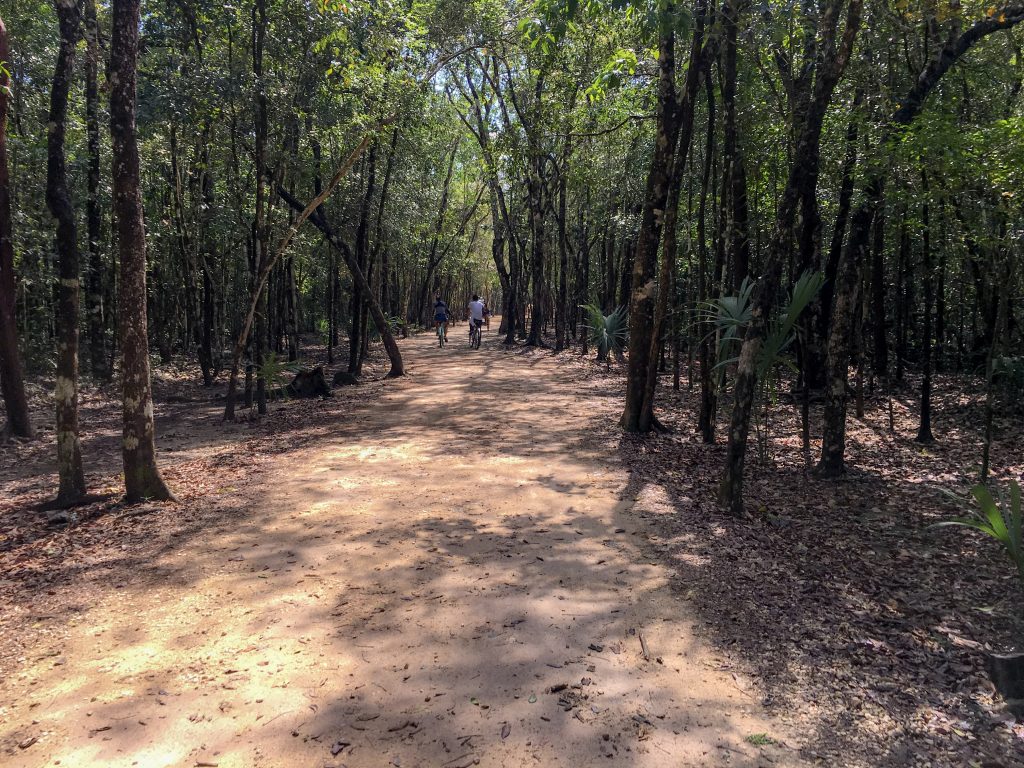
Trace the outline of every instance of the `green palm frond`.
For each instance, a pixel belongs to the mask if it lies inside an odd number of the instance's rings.
[[[593,304],[581,305],[587,317],[587,327],[590,332],[590,341],[598,350],[599,359],[603,359],[610,353],[618,354],[624,349],[628,338],[628,308],[624,306],[617,307],[610,315],[605,315],[599,307]]]
[[[966,516],[934,524],[930,528],[957,526],[970,528],[981,532],[993,538],[1001,544],[1013,562],[1021,579],[1024,580],[1024,552],[1022,528],[1022,498],[1020,485],[1015,481],[1010,481],[1007,492],[998,492],[996,499],[985,485],[980,484],[971,489],[971,493],[975,502],[974,506],[944,488],[942,492],[970,513]]]

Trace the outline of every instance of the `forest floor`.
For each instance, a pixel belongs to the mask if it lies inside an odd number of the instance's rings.
[[[623,437],[614,424],[621,404],[621,375],[576,356],[503,349],[492,331],[479,352],[467,349],[460,325],[443,351],[428,333],[402,342],[411,376],[383,382],[384,361],[374,359],[361,386],[336,389],[332,399],[276,403],[264,418],[224,425],[219,404],[188,369],[158,368],[155,391],[160,462],[181,503],[124,506],[118,501],[119,413],[113,388],[87,391],[81,417],[89,485],[111,498],[80,509],[69,526],[49,527],[34,507],[53,493],[52,429],[35,442],[0,446],[0,763],[13,766],[582,766],[1024,765],[1024,728],[1002,710],[985,680],[982,652],[1021,636],[1019,586],[997,549],[970,533],[926,531],[927,524],[951,515],[932,483],[963,489],[976,459],[979,398],[938,381],[935,447],[914,445],[912,393],[893,400],[895,435],[889,435],[887,399],[870,399],[865,420],[850,420],[853,473],[828,483],[811,478],[790,407],[773,428],[770,461],[752,464],[748,492],[754,521],[727,520],[712,504],[723,447],[702,445],[692,434],[694,394],[663,390],[664,418],[676,431],[645,439]],[[1002,422],[994,454],[1002,474],[1021,473],[1024,450],[1013,422]],[[45,387],[39,386],[37,424],[49,421]]]

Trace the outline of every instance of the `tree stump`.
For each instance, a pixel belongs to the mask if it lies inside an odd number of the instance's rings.
[[[347,386],[361,384],[358,378],[349,372],[342,370],[340,370],[335,374],[332,382],[334,386]]]
[[[1010,654],[989,654],[987,661],[989,675],[997,690],[1004,698],[1010,711],[1018,715],[1024,714],[1024,653],[1014,653]]]
[[[291,383],[284,387],[277,388],[270,393],[272,397],[285,399],[292,398],[299,398],[332,397],[331,388],[328,384],[322,367],[318,367],[312,370],[299,371]]]

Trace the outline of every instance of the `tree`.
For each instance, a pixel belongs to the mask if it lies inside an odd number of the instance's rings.
[[[11,90],[11,77],[7,67],[11,59],[6,27],[0,18],[0,384],[7,413],[7,422],[1,434],[8,433],[17,437],[32,438],[33,432],[24,385],[21,358],[18,344],[15,311],[15,283],[11,201],[11,194],[6,137],[7,119]]]
[[[78,429],[79,315],[79,277],[80,269],[75,216],[67,181],[64,143],[69,90],[73,71],[75,48],[79,33],[80,14],[75,0],[56,0],[55,5],[59,22],[60,43],[57,61],[52,83],[48,139],[47,187],[46,194],[48,206],[57,223],[56,244],[59,258],[58,347],[55,400],[59,486],[57,503],[65,507],[79,502],[85,494],[85,483]]]
[[[860,25],[861,0],[850,0],[842,37],[837,31],[844,0],[832,0],[823,9],[814,38],[807,43],[817,64],[814,69],[804,68],[801,76],[814,79],[799,85],[799,91],[807,95],[802,108],[792,110],[797,139],[785,186],[780,196],[775,228],[766,262],[752,298],[751,322],[747,329],[741,349],[734,388],[735,400],[731,419],[725,471],[719,490],[719,501],[734,516],[743,516],[743,480],[747,441],[757,381],[758,362],[762,345],[767,334],[769,318],[780,287],[784,260],[791,247],[798,204],[816,184],[820,154],[820,140],[824,118],[836,87],[848,63]]]
[[[881,169],[890,146],[915,120],[921,112],[928,97],[951,67],[982,39],[998,31],[1011,28],[1024,20],[1024,6],[1009,6],[1001,10],[992,8],[987,16],[960,33],[957,19],[950,23],[947,40],[936,52],[900,101],[900,106],[889,121],[879,151],[883,155],[875,159],[875,170],[867,180],[862,199],[850,221],[850,232],[841,259],[832,324],[828,342],[828,374],[821,454],[817,469],[823,476],[835,476],[845,471],[846,393],[851,336],[849,332],[856,307],[860,265],[865,257],[873,220],[883,197],[885,178]]]
[[[113,25],[110,60],[110,126],[112,141],[114,211],[120,261],[119,325],[122,369],[122,414],[123,426],[122,447],[126,500],[135,503],[145,499],[173,500],[174,496],[165,483],[157,466],[147,323],[146,245],[140,184],[140,165],[136,129],[136,82],[140,12],[139,0],[114,0],[112,10]]]

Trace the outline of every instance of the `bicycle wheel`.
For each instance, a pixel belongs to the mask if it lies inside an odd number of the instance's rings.
[[[437,334],[439,343],[439,347],[443,349],[444,347],[444,334],[442,326],[437,326]]]

